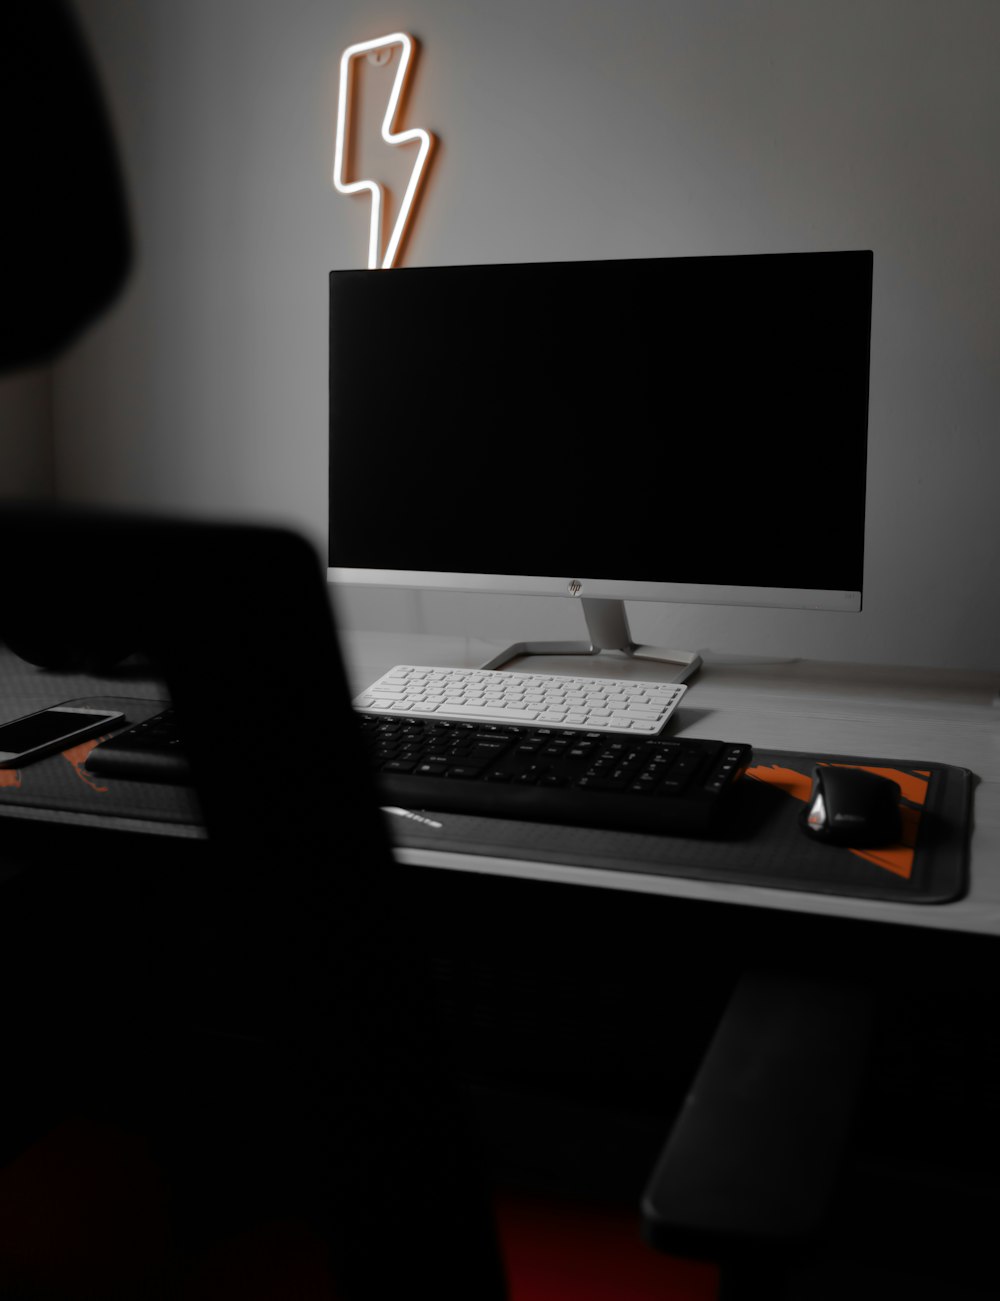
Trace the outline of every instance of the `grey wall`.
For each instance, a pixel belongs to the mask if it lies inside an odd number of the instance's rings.
[[[396,0],[382,4],[350,0],[79,0],[120,133],[140,240],[140,265],[122,302],[55,372],[56,483],[61,496],[292,520],[322,541],[325,503],[327,270],[364,264],[368,201],[339,196],[330,184],[338,56],[345,45],[403,27],[423,42],[407,120],[434,130],[441,140],[406,261],[419,264],[858,248],[875,250],[870,437],[870,512],[865,609],[860,615],[635,605],[629,611],[638,638],[727,652],[1000,668],[996,483],[1000,477],[1000,76],[1000,6],[993,0],[618,0]],[[571,602],[358,593],[341,607],[354,624],[438,628],[501,637],[577,635]],[[822,453],[804,441],[801,461],[788,468],[804,485],[822,469]],[[414,389],[403,373],[390,400],[409,401]]]
[[[51,372],[46,366],[0,375],[0,498],[7,500],[46,500],[52,497],[54,486]]]

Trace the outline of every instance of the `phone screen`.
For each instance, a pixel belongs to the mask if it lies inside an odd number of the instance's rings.
[[[103,716],[110,722],[112,715],[101,715],[97,713],[64,713],[48,710],[0,726],[0,751],[15,754],[23,753],[64,737],[70,737],[75,733],[100,722]]]

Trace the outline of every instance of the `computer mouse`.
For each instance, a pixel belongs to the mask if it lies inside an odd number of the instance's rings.
[[[811,796],[801,815],[801,825],[810,838],[827,843],[853,847],[873,847],[898,843],[901,835],[901,817],[899,807],[901,792],[898,784],[889,778],[855,767],[828,765],[819,765],[814,770]]]

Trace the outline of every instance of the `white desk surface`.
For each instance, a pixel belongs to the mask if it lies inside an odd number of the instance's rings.
[[[650,894],[996,936],[1000,936],[1000,707],[994,706],[1000,675],[800,661],[709,660],[692,681],[671,725],[680,734],[746,742],[758,748],[867,755],[904,761],[949,763],[975,773],[969,893],[948,905],[898,904],[624,872],[407,848],[398,850],[401,861],[438,868],[553,881]],[[358,692],[396,663],[479,665],[504,648],[491,643],[455,637],[345,631],[341,636],[351,684]],[[42,674],[0,648],[0,721],[69,697],[105,693],[140,694],[151,685],[141,677],[126,679]],[[648,661],[603,662],[586,656],[531,659],[531,671],[656,678],[658,666]]]
[[[952,764],[975,773],[969,891],[963,899],[944,905],[896,904],[657,876],[401,848],[401,860],[431,867],[540,879],[652,894],[1000,936],[1000,707],[994,706],[1000,674],[811,662],[735,659],[709,662],[698,672],[674,718],[677,734],[745,742],[759,748],[813,751]],[[478,666],[503,647],[468,639],[382,633],[343,632],[342,639],[351,685],[359,691],[396,663]],[[534,658],[523,666],[535,671],[656,678],[656,666],[647,661],[605,663],[588,657]]]

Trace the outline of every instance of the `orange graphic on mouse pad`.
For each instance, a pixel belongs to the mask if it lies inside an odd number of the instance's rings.
[[[930,770],[904,770],[860,764],[834,764],[829,766],[857,768],[889,778],[897,783],[901,792],[900,812],[902,823],[901,844],[875,849],[850,848],[849,852],[906,880],[910,879],[921,812],[929,790]],[[808,803],[812,790],[812,778],[796,770],[775,764],[748,767],[746,775],[767,784],[789,796],[804,803]]]
[[[103,736],[98,738],[86,741],[61,752],[61,757],[71,765],[77,777],[97,793],[107,793],[108,787],[98,784],[84,766],[87,758],[94,747],[107,738]],[[20,769],[0,769],[0,789],[20,789],[22,785],[22,774]]]
[[[85,741],[62,752],[62,758],[69,762],[78,778],[98,793],[105,793],[108,787],[97,782],[84,766],[91,751],[107,737],[102,736],[97,738]]]

